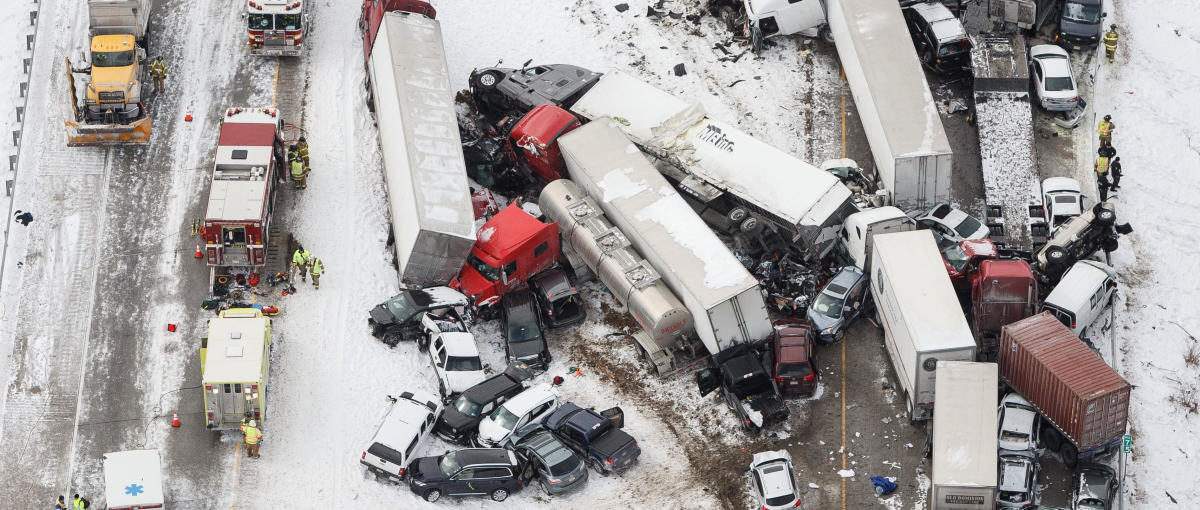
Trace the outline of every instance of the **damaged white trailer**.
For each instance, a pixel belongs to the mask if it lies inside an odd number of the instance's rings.
[[[450,86],[440,26],[431,8],[421,2],[396,2],[403,6],[425,7],[416,12],[398,10],[386,11],[390,2],[374,1],[364,7],[364,45],[367,57],[368,84],[378,126],[397,266],[402,283],[423,287],[444,285],[459,273],[475,241],[474,218],[454,102],[454,92]]]

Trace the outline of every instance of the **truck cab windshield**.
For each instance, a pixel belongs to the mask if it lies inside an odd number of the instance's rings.
[[[1080,3],[1069,1],[1064,4],[1064,11],[1063,18],[1070,21],[1087,24],[1095,24],[1100,22],[1101,14],[1101,5],[1087,5]]]
[[[250,14],[248,17],[248,28],[252,30],[269,30],[273,28],[273,15],[269,14]]]
[[[301,27],[302,16],[298,14],[280,14],[275,16],[275,29],[280,30],[299,30]]]
[[[125,51],[103,52],[92,52],[92,67],[124,67],[133,65],[136,55],[134,50],[127,50]]]
[[[500,272],[499,268],[488,265],[473,254],[469,254],[467,262],[486,279],[490,281],[496,281],[500,279]]]

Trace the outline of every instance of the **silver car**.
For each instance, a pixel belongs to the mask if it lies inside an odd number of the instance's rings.
[[[860,315],[864,307],[867,279],[863,271],[855,266],[845,266],[834,275],[817,296],[807,310],[807,318],[818,333],[818,340],[826,344],[834,342],[842,337],[850,323]]]
[[[1118,486],[1116,473],[1111,467],[1100,464],[1084,463],[1077,467],[1073,476],[1071,505],[1073,510],[1110,510],[1113,506]]]
[[[761,509],[768,510],[792,508],[798,505],[799,497],[795,484],[795,475],[790,454],[783,450],[754,453],[750,469],[755,495]]]
[[[1016,452],[1036,452],[1037,447],[1040,416],[1035,408],[1031,406],[1027,400],[1015,393],[1008,393],[1002,400],[998,411],[999,415],[998,447],[1001,451]]]
[[[526,473],[531,477],[536,477],[543,491],[550,495],[567,493],[586,485],[588,474],[586,463],[572,450],[564,445],[551,433],[543,429],[538,429],[523,437],[515,449],[516,453],[526,464]]]
[[[1028,509],[1036,508],[1038,499],[1037,489],[1040,476],[1040,467],[1036,458],[1031,452],[1006,452],[999,455],[999,463],[997,508]]]

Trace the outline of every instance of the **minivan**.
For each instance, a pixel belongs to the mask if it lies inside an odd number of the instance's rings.
[[[1092,260],[1080,260],[1062,278],[1058,284],[1044,300],[1043,311],[1049,311],[1061,322],[1073,331],[1076,335],[1080,335],[1101,313],[1111,302],[1117,286],[1115,270],[1106,264]]]
[[[392,402],[387,414],[377,430],[367,449],[362,452],[360,461],[372,473],[398,483],[403,481],[417,446],[425,440],[442,414],[443,408],[441,400],[430,394],[419,392],[405,392],[396,397],[388,397]]]

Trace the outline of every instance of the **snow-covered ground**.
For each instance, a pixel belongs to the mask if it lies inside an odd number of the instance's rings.
[[[1117,3],[1108,20],[1119,25],[1122,32],[1115,64],[1102,63],[1095,85],[1094,105],[1097,115],[1111,114],[1117,126],[1113,140],[1125,172],[1119,193],[1118,220],[1131,222],[1135,231],[1112,256],[1123,282],[1124,309],[1118,311],[1115,334],[1121,352],[1119,369],[1133,385],[1131,431],[1135,441],[1130,472],[1132,508],[1200,508],[1200,486],[1196,484],[1200,455],[1200,315],[1196,305],[1200,283],[1200,260],[1195,255],[1200,242],[1200,111],[1200,67],[1200,20],[1193,16],[1161,16],[1169,12],[1195,12],[1195,3],[1189,0],[1155,0]]]

